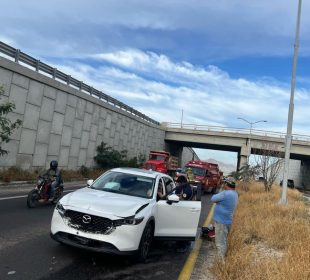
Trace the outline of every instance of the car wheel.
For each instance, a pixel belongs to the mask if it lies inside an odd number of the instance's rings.
[[[146,259],[150,250],[152,241],[153,239],[153,225],[150,223],[148,223],[145,228],[142,235],[139,246],[138,255],[138,260],[144,262]]]

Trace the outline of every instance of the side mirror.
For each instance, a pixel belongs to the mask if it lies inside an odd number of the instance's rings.
[[[93,184],[94,180],[93,179],[89,179],[88,181],[87,179],[87,187],[89,187]]]
[[[172,194],[168,196],[167,199],[167,203],[170,204],[174,203],[178,203],[180,200],[179,196],[175,194]]]

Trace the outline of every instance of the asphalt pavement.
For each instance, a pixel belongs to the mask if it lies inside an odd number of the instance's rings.
[[[16,186],[0,187],[0,279],[64,279],[68,280],[73,279],[124,279],[128,280],[133,279],[177,279],[180,272],[191,250],[193,243],[183,250],[178,247],[175,242],[155,242],[146,263],[137,263],[133,257],[122,257],[103,254],[98,254],[73,248],[59,244],[50,238],[50,224],[54,205],[44,205],[34,209],[28,209],[26,205],[26,196],[32,185],[23,186]],[[211,195],[204,195],[200,223],[202,225],[211,203],[209,201]],[[85,182],[74,182],[65,186],[67,192],[85,185]]]

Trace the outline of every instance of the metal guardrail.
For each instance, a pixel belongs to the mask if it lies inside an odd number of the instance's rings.
[[[12,59],[17,63],[23,63],[33,68],[37,72],[41,72],[50,76],[54,79],[63,82],[69,86],[77,88],[81,91],[83,91],[109,104],[127,112],[146,121],[154,124],[159,125],[160,123],[148,117],[140,112],[110,96],[86,84],[82,81],[80,81],[62,72],[57,69],[50,66],[34,58],[23,52],[8,45],[1,41],[0,42],[0,53],[5,55]]]
[[[215,126],[203,125],[191,124],[171,123],[163,123],[162,125],[169,128],[179,128],[193,130],[209,131],[214,132],[224,132],[231,133],[244,134],[242,135],[248,134],[260,136],[271,137],[281,138],[285,140],[286,134],[286,133],[270,131],[260,130],[254,129],[250,130],[250,129],[239,128],[225,127]],[[310,142],[310,136],[308,135],[292,134],[293,140],[308,142]]]

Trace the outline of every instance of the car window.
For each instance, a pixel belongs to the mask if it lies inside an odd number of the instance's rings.
[[[165,195],[166,194],[165,185],[162,179],[163,178],[160,178],[158,184],[158,191],[164,194]]]
[[[163,179],[165,184],[166,194],[170,194],[175,188],[175,185],[173,181],[169,178],[168,177],[164,177]]]
[[[166,194],[165,185],[162,179],[163,178],[159,178],[158,183],[158,185],[156,197],[157,201],[160,200],[162,200],[166,198]]]
[[[99,178],[92,184],[91,188],[104,191],[117,193],[127,195],[140,197],[147,198],[151,198],[154,191],[155,179],[138,175],[119,172],[109,171]]]
[[[197,176],[205,176],[206,174],[206,170],[203,168],[198,167],[194,167],[190,166],[191,170],[192,168],[192,173]]]
[[[151,160],[164,161],[165,160],[165,156],[159,155],[155,155],[153,154],[149,156],[150,161]]]

